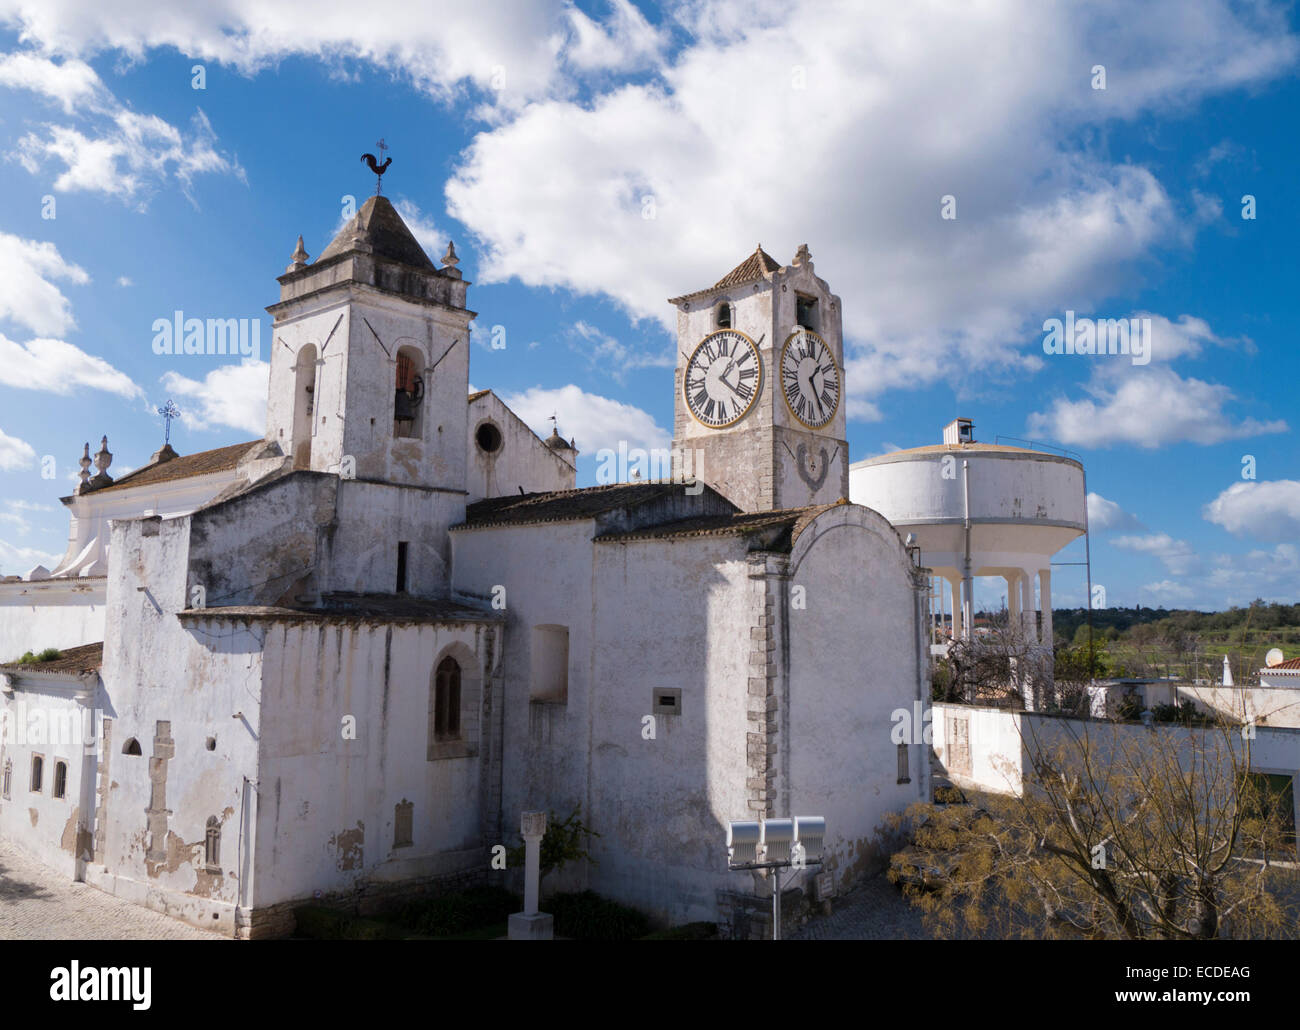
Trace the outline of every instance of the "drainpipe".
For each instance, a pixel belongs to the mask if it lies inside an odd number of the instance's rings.
[[[970,639],[972,635],[973,601],[973,583],[971,565],[971,528],[969,460],[963,460],[964,522],[964,553],[962,573],[962,639]]]

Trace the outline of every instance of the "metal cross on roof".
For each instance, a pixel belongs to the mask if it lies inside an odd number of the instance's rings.
[[[164,445],[169,445],[170,427],[171,421],[179,416],[181,412],[170,398],[164,405],[157,408],[158,414],[164,418],[166,427]]]

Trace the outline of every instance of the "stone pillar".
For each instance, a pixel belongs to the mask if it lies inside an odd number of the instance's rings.
[[[955,577],[943,577],[949,586],[950,596],[950,611],[952,619],[952,640],[962,639],[966,634],[962,620],[961,581]]]
[[[508,916],[508,938],[512,940],[553,940],[553,916],[539,912],[540,845],[546,829],[547,812],[523,812],[521,823],[521,834],[525,842],[525,886],[524,911]]]
[[[1007,589],[1008,628],[1015,630],[1020,624],[1019,618],[1021,609],[1020,601],[1019,576],[1013,575],[1003,576]]]
[[[1036,644],[1038,640],[1034,583],[1035,573],[1031,570],[1022,570],[1019,579],[1021,591],[1021,603],[1020,607],[1021,625],[1024,637],[1028,644]]]
[[[1049,567],[1039,570],[1040,590],[1040,602],[1042,614],[1042,623],[1041,642],[1050,652],[1054,646],[1051,592],[1051,571]]]

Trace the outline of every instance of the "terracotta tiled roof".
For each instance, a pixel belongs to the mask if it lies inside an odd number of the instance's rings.
[[[610,511],[666,497],[685,488],[685,484],[662,481],[622,483],[586,488],[498,497],[481,500],[467,506],[465,522],[451,529],[468,529],[499,525],[513,525],[586,520]]]
[[[712,289],[716,290],[744,284],[764,278],[766,274],[779,270],[781,265],[763,250],[760,243],[750,255],[717,282]]]
[[[491,389],[485,389],[469,394],[468,398],[468,402],[471,403],[491,393]]]
[[[1300,657],[1296,657],[1282,662],[1277,665],[1271,667],[1266,671],[1276,671],[1280,670],[1295,671],[1300,671]]]
[[[697,291],[669,299],[669,303],[675,303],[717,291],[761,280],[781,268],[780,264],[763,250],[760,244],[754,251],[710,288]]]
[[[263,445],[265,441],[257,440],[176,457],[168,461],[145,466],[121,477],[111,484],[91,492],[98,493],[124,488],[160,483],[233,469],[253,447]]]
[[[214,617],[274,621],[321,621],[408,622],[421,623],[502,621],[505,613],[492,609],[486,601],[479,604],[469,600],[429,599],[401,595],[329,593],[323,596],[321,606],[211,606],[199,609],[188,609],[177,613],[180,618],[197,619]]]
[[[24,663],[12,662],[0,664],[0,670],[17,675],[34,672],[45,673],[62,673],[76,675],[98,671],[102,667],[104,642],[97,642],[61,650],[60,657],[49,661]]]
[[[437,271],[435,266],[387,198],[382,195],[374,195],[367,199],[351,220],[339,231],[314,264],[318,265],[330,259],[353,251],[360,242],[370,253],[429,271]]]

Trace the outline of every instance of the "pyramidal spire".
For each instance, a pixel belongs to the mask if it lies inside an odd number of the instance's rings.
[[[297,244],[295,250],[291,256],[291,263],[286,267],[286,272],[294,272],[306,267],[309,260],[310,256],[305,249],[303,237],[300,233],[297,239]]]

